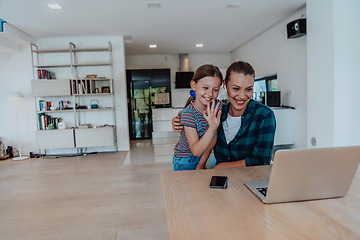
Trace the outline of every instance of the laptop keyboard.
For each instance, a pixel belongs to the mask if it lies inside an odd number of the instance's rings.
[[[255,188],[264,196],[266,196],[267,192],[267,187],[263,187],[265,188]]]

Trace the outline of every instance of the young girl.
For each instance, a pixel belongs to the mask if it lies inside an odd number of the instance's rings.
[[[222,81],[222,75],[219,69],[213,65],[208,64],[198,67],[190,84],[191,87],[190,96],[181,114],[181,120],[180,124],[184,126],[183,130],[181,131],[179,140],[174,149],[173,164],[173,168],[175,171],[182,170],[187,170],[204,169],[206,161],[216,143],[217,137],[217,128],[220,122],[221,110],[220,101],[216,100]]]

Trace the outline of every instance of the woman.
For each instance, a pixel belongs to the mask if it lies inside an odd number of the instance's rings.
[[[270,164],[274,140],[276,125],[275,117],[273,111],[268,107],[251,99],[253,95],[255,72],[252,66],[248,62],[239,61],[233,63],[227,70],[226,76],[224,82],[228,95],[229,103],[224,106],[222,111],[221,122],[218,128],[217,135],[217,141],[214,150],[216,161],[216,165],[213,169],[265,165]],[[178,131],[183,128],[179,124],[179,117],[173,118],[173,130]]]

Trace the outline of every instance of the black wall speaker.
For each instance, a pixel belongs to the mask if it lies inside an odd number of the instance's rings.
[[[268,105],[270,107],[280,107],[281,97],[281,92],[279,91],[268,91],[270,92],[266,92],[266,105]]]
[[[287,24],[287,37],[290,38],[297,38],[302,36],[306,34],[306,19],[298,19],[296,20],[291,22]]]

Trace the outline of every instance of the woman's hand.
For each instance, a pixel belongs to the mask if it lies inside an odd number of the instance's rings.
[[[172,118],[172,127],[173,131],[177,132],[181,132],[182,129],[183,131],[183,127],[184,126],[180,125],[181,118],[180,120],[180,115],[181,111],[180,110],[176,116]]]
[[[216,103],[214,100],[211,105],[208,102],[206,110],[204,112],[204,118],[208,121],[209,127],[209,129],[217,129],[220,123],[220,120],[222,111],[220,110],[218,110],[220,106],[221,103],[219,101],[216,105]]]
[[[216,165],[211,169],[224,169],[229,168],[242,167],[246,167],[246,165],[245,160],[237,160],[239,161],[227,162],[223,162]]]

